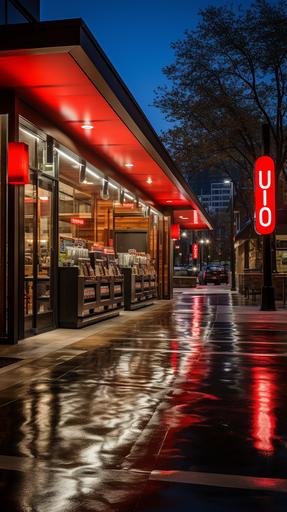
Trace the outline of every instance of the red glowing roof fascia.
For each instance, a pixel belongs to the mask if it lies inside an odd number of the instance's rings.
[[[81,20],[65,20],[60,22],[43,22],[35,24],[32,31],[29,24],[1,27],[0,40],[0,87],[15,89],[19,97],[35,109],[45,114],[65,133],[91,151],[105,159],[117,172],[125,177],[160,209],[171,208],[189,208],[189,221],[185,224],[179,217],[175,221],[186,227],[194,225],[195,229],[211,229],[211,224],[206,213],[186,183],[142,112],[114,69],[86,27]],[[87,122],[93,125],[93,130],[84,130],[81,126]],[[193,216],[194,209],[197,213],[196,223]],[[125,163],[133,163],[133,167],[126,167]]]
[[[179,223],[180,224],[182,228],[186,229],[197,230],[202,230],[207,229],[206,224],[201,214],[198,210],[182,210],[178,209],[173,212],[174,220],[175,223]]]

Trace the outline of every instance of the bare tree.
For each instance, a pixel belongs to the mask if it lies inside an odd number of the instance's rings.
[[[221,168],[231,177],[240,169],[240,179],[237,185],[237,193],[248,211],[252,209],[252,186],[254,161],[261,153],[261,133],[260,126],[262,122],[269,124],[272,141],[272,155],[275,160],[277,180],[285,171],[284,165],[287,155],[286,113],[287,109],[286,93],[287,77],[287,1],[272,3],[265,0],[257,0],[249,9],[235,11],[230,7],[208,7],[200,12],[201,18],[196,30],[185,32],[183,39],[171,44],[175,54],[175,62],[164,68],[164,73],[172,85],[156,89],[155,103],[172,123],[172,127],[163,134],[163,138],[177,162],[185,174],[197,172],[204,169]],[[250,189],[249,197],[241,190],[245,188]]]

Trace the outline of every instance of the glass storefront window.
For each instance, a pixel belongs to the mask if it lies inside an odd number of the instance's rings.
[[[59,230],[60,240],[63,244],[65,240],[74,239],[81,239],[87,241],[89,244],[93,244],[95,238],[94,227],[94,199],[93,194],[86,193],[61,181],[59,184]]]
[[[136,199],[132,194],[115,183],[108,180],[101,171],[95,169],[87,163],[85,176],[83,176],[81,159],[67,150],[58,148],[59,190],[59,225],[60,247],[60,262],[65,265],[66,251],[66,245],[80,245],[89,250],[95,245],[102,247],[113,247],[118,232],[130,232],[129,240],[131,240],[134,232],[134,240],[135,246],[129,248],[143,251],[150,251],[152,259],[156,258],[158,247],[157,241],[158,233],[158,215],[140,201],[136,201]],[[136,243],[136,239],[142,238],[141,243]]]
[[[25,186],[24,209],[24,232],[25,240],[24,238],[25,256],[25,272],[24,295],[24,313],[25,317],[31,317],[33,312],[33,276],[34,254],[34,221],[35,215],[36,193],[36,187],[30,184]]]
[[[49,178],[55,174],[56,153],[52,154],[54,164],[47,165],[47,141],[48,137],[34,126],[21,118],[20,122],[19,137],[20,141],[26,143],[29,147],[30,184],[25,185],[24,209],[25,255],[24,302],[25,334],[28,335],[54,326],[54,313],[53,309],[54,299],[54,274],[53,270],[54,252],[55,223],[53,202],[54,198],[55,182]]]
[[[53,217],[52,212],[52,191],[40,183],[38,189],[38,199],[37,206],[38,210],[37,219],[38,220],[37,233],[38,246],[37,249],[38,260],[37,269],[37,313],[46,313],[52,311],[51,282],[51,263],[52,241],[53,237],[52,228],[52,221]]]
[[[104,205],[99,215],[98,203],[101,199],[101,195],[103,186],[103,179],[101,175],[89,167],[85,177],[81,176],[81,164],[77,157],[66,154],[61,150],[58,150],[59,184],[59,228],[60,250],[60,263],[64,265],[67,252],[67,247],[77,246],[86,249],[91,249],[95,243],[100,242],[104,245],[108,245],[108,241],[99,236],[102,222],[107,223],[105,209],[110,208],[112,213],[113,205],[112,197],[116,195],[116,190],[112,189],[108,192],[112,199],[103,200]]]

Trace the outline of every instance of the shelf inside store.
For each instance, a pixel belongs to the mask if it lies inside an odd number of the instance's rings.
[[[36,281],[48,281],[50,280],[50,276],[38,276],[36,279]],[[25,276],[25,280],[28,280],[33,281],[34,279],[34,277],[32,276]]]
[[[123,276],[80,276],[78,267],[59,267],[59,321],[61,327],[72,328],[78,328],[118,315],[123,305]],[[114,288],[116,284],[118,293],[118,287],[121,286],[121,294],[114,294]],[[65,290],[69,290],[69,294],[65,294]],[[101,291],[101,287],[106,289]]]
[[[133,310],[141,308],[153,304],[153,301],[157,298],[157,294],[156,275],[152,274],[148,274],[138,275],[133,273],[133,269],[130,267],[123,267],[122,270],[124,277],[124,302],[126,310]],[[147,283],[150,286],[146,286]]]

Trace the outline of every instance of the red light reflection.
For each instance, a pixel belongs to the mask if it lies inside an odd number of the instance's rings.
[[[177,361],[178,353],[177,355],[178,347],[178,341],[173,341],[171,344],[172,353],[171,354],[171,363],[174,373],[177,373],[178,359]]]
[[[270,454],[275,450],[273,445],[275,434],[275,425],[274,404],[276,385],[275,387],[273,374],[267,368],[255,367],[253,370],[253,388],[254,414],[252,427],[253,431],[254,445],[256,449]]]
[[[199,337],[201,333],[201,329],[202,309],[202,297],[200,296],[194,296],[193,301],[192,319],[191,332],[192,336],[197,337]]]

